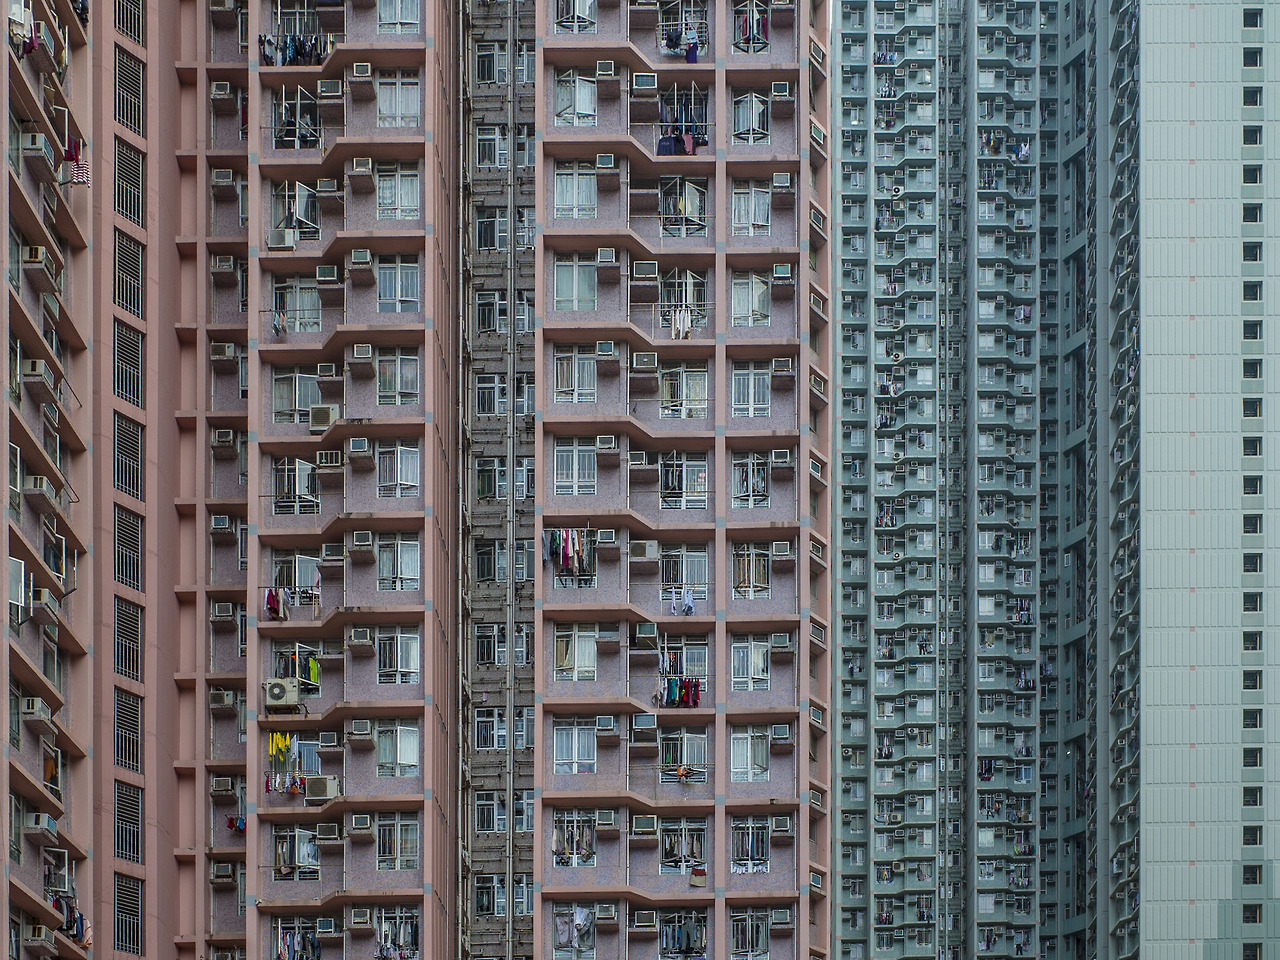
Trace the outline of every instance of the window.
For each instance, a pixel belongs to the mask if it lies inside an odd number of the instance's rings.
[[[115,691],[114,744],[115,764],[123,769],[139,773],[142,769],[142,699],[136,695],[116,687]]]
[[[378,34],[394,34],[417,33],[420,28],[420,0],[378,0]]]
[[[141,606],[119,597],[114,597],[114,668],[116,673],[125,678],[139,682],[143,680],[142,666],[143,610]]]
[[[1259,242],[1245,242],[1242,246],[1242,260],[1246,262],[1261,262],[1262,258],[1262,244]],[[1246,168],[1246,183],[1254,182],[1261,183],[1261,175],[1259,171],[1257,181],[1250,181],[1248,171],[1253,168]]]
[[[596,728],[594,718],[579,719],[556,719],[553,723],[553,769],[555,774],[569,774],[592,773],[596,772]]]
[[[506,917],[506,892],[504,875],[496,874],[476,874],[474,880],[474,899],[475,917]]]
[[[416,812],[383,812],[376,815],[377,870],[417,870],[420,865],[420,830],[419,817]]]
[[[416,722],[401,720],[378,720],[375,727],[375,736],[377,755],[377,777],[394,777],[417,776],[419,763],[419,730]]]
[[[705,419],[708,415],[708,373],[706,361],[669,364],[663,364],[659,372],[660,419]]]
[[[1242,486],[1242,493],[1246,496],[1253,496],[1260,495],[1262,491],[1262,479],[1260,475],[1247,475],[1243,477]]]
[[[708,184],[705,178],[692,179],[683,177],[662,177],[659,184],[660,212],[663,235],[677,237],[706,236],[708,224],[707,203]]]
[[[376,446],[378,498],[415,498],[419,494],[421,469],[419,448],[417,441],[399,440],[382,440]]]
[[[1262,711],[1255,709],[1245,709],[1242,713],[1242,729],[1262,729]]]
[[[769,935],[770,927],[768,908],[734,908],[730,915],[730,960],[769,960]]]
[[[1245,398],[1242,402],[1242,415],[1246,418],[1257,418],[1262,416],[1262,398]]]
[[[144,406],[143,353],[144,333],[118,320],[114,324],[113,354],[114,358],[114,371],[113,384],[115,396],[138,407]]]
[[[503,666],[507,664],[508,648],[505,624],[475,624],[475,660],[478,665]],[[526,624],[517,624],[515,642],[515,664],[525,664],[531,662],[529,655],[530,646],[528,642],[530,627]]]
[[[594,403],[597,399],[597,360],[594,347],[575,346],[571,347],[556,347],[554,354],[555,383],[554,388],[554,403]]]
[[[1257,341],[1262,339],[1262,326],[1260,321],[1248,320],[1244,320],[1242,327],[1242,339],[1249,341]]]
[[[417,347],[379,347],[377,353],[377,401],[379,405],[410,405],[418,403],[420,399],[419,362]]]
[[[143,318],[143,289],[145,265],[145,246],[130,235],[118,229],[114,233],[114,303],[137,318]]]
[[[658,941],[660,945],[658,954],[659,960],[679,960],[686,957],[708,955],[707,946],[707,910],[688,911],[680,910],[663,910],[658,913],[659,928]]]
[[[292,457],[273,458],[272,470],[273,484],[273,512],[277,515],[311,515],[319,513],[320,506],[319,493],[314,464]]]
[[[1242,528],[1244,534],[1260,534],[1262,531],[1262,514],[1244,514],[1242,520]]]
[[[751,815],[749,816],[733,816],[730,821],[730,849],[731,869],[732,873],[760,873],[769,872],[770,860],[770,824],[768,815]]]
[[[661,581],[660,586],[660,599],[675,604],[684,604],[688,601],[708,600],[709,568],[708,549],[706,544],[662,544],[660,558]]]
[[[418,164],[409,162],[379,162],[376,168],[377,220],[414,220],[420,217],[420,189]]]
[[[534,792],[531,788],[516,791],[514,830],[518,832],[532,832],[534,821]]]
[[[770,731],[768,725],[760,724],[732,725],[730,737],[730,765],[732,782],[760,782],[769,780],[769,763]]]
[[[1242,881],[1243,885],[1257,885],[1261,884],[1261,865],[1255,864],[1247,864],[1242,867]]]
[[[737,361],[733,363],[732,378],[732,417],[769,417],[770,410],[772,366],[770,360],[762,361]]]
[[[595,311],[597,304],[597,267],[593,256],[557,254],[554,271],[554,310]]]
[[[1261,455],[1262,437],[1244,437],[1242,440],[1242,456],[1255,457]]]
[[[1261,650],[1261,631],[1245,631],[1242,636],[1242,650],[1249,651],[1255,652]]]
[[[768,143],[770,138],[769,117],[769,98],[761,93],[752,91],[736,95],[733,102],[733,140],[742,143]]]
[[[1261,8],[1246,8],[1243,12],[1243,27],[1247,29],[1255,29],[1262,27],[1262,16],[1263,12]]]
[[[755,691],[768,690],[770,683],[770,642],[768,636],[739,636],[733,636],[731,647],[731,689],[737,691]]]
[[[558,218],[593,219],[597,217],[597,183],[594,163],[583,161],[559,161],[555,169],[554,215]]]
[[[554,637],[555,651],[555,681],[591,681],[596,679],[598,630],[596,624],[578,623],[558,623],[555,627]]]
[[[772,185],[770,181],[762,180],[735,180],[733,184],[732,203],[732,231],[734,236],[749,235],[768,235],[770,230]]]
[[[1242,207],[1242,221],[1245,223],[1258,223],[1262,222],[1262,204],[1244,204]]]
[[[707,745],[707,734],[705,728],[662,728],[659,735],[659,759],[661,766],[660,775],[662,782],[706,782],[708,758]]]
[[[475,237],[476,248],[483,251],[499,251],[507,249],[509,237],[509,227],[506,207],[497,207],[477,206],[474,211]]]
[[[770,544],[766,542],[734,542],[731,547],[733,571],[733,585],[734,597],[738,599],[763,599],[770,597],[771,585],[771,565]]]
[[[116,412],[114,416],[114,466],[113,477],[115,489],[139,500],[144,499],[142,466],[144,429],[142,425]]]
[[[553,960],[596,960],[595,914],[596,904],[592,903],[556,903],[553,908],[553,927],[554,935]]]
[[[476,708],[474,715],[474,745],[476,749],[503,750],[507,749],[507,727],[505,710],[498,708]],[[521,746],[518,739],[515,747]]]
[[[507,816],[506,805],[499,793],[495,791],[476,791],[474,802],[474,828],[477,833],[507,832]]]
[[[1246,47],[1243,51],[1243,66],[1247,68],[1262,67],[1262,48],[1258,47]]]
[[[146,206],[145,201],[145,156],[140,150],[123,140],[115,138],[115,177],[114,192],[115,212],[138,226],[145,227]]]
[[[1255,360],[1245,359],[1242,363],[1242,378],[1247,379],[1261,379],[1262,375],[1262,360]]]
[[[731,288],[731,323],[735,326],[769,326],[771,317],[771,286],[769,278],[763,273],[750,271],[734,271],[732,275]]]
[[[730,478],[732,498],[732,506],[740,508],[767,507],[770,503],[771,482],[770,455],[762,452],[734,452],[732,456]]]
[[[506,129],[503,125],[484,124],[475,126],[474,156],[477,169],[494,169],[505,168],[509,160],[508,141]]]
[[[421,640],[418,626],[377,626],[378,684],[418,684],[420,675]]]
[[[141,591],[143,587],[143,563],[144,521],[142,516],[116,504],[114,518],[114,577],[117,582],[132,589]]]
[[[114,26],[117,31],[140,46],[145,44],[145,8],[142,0],[115,0],[114,7]]]
[[[505,83],[507,79],[507,56],[505,43],[482,42],[475,45],[474,81],[480,84]]]
[[[1243,787],[1242,800],[1242,806],[1249,807],[1254,807],[1261,806],[1262,794],[1262,787]]]
[[[25,805],[23,798],[12,793],[9,796],[9,852],[11,863],[20,864],[22,860],[23,844],[23,836],[22,832],[26,814]],[[9,954],[10,960],[17,960],[18,955],[17,951],[11,949]]]
[[[417,312],[420,308],[419,259],[417,255],[379,255],[377,266],[378,312]]]
[[[1256,613],[1262,611],[1262,596],[1261,592],[1244,592],[1242,600],[1242,611],[1248,613]]]
[[[597,26],[597,9],[596,0],[556,0],[556,33],[595,33]]]
[[[119,47],[115,47],[115,120],[127,129],[141,136],[146,137],[143,93],[144,87],[144,63]]]
[[[1262,128],[1258,126],[1254,126],[1246,125],[1243,129],[1242,138],[1243,136],[1243,144],[1247,146],[1254,146],[1261,145],[1262,141]]]
[[[768,0],[737,0],[734,5],[733,18],[733,45],[739,52],[754,53],[766,51],[769,47],[768,26],[770,17]]]
[[[1242,905],[1242,923],[1255,924],[1262,922],[1262,905],[1258,903],[1251,904],[1247,903]]]
[[[565,867],[592,867],[596,865],[596,816],[594,810],[574,810],[556,810],[553,817],[552,851],[555,865]]]
[[[555,126],[595,126],[597,121],[597,100],[596,81],[594,76],[587,76],[574,69],[557,72],[555,82]]]
[[[321,308],[319,288],[314,276],[278,277],[273,284],[273,332],[282,337],[289,332],[319,332],[321,328]]]
[[[689,874],[693,869],[706,869],[707,817],[664,817],[659,820],[658,846],[660,853],[659,875],[678,874]]]
[[[114,877],[114,949],[120,952],[140,956],[144,955],[143,924],[143,880],[116,873]]]
[[[382,127],[417,127],[421,125],[421,95],[418,71],[407,70],[379,70],[377,81],[377,126]]]
[[[597,454],[594,438],[569,438],[557,437],[554,446],[554,495],[595,495],[597,487]]]
[[[688,453],[677,451],[661,454],[659,461],[659,492],[661,509],[706,509],[708,505],[709,477],[708,458],[707,453]]]
[[[418,533],[381,533],[377,534],[376,550],[377,564],[377,589],[381,591],[417,591],[420,586],[420,546]]]
[[[1262,766],[1262,749],[1254,747],[1243,748],[1242,761],[1243,768],[1256,768]]]
[[[507,541],[476,538],[474,548],[474,567],[476,579],[482,582],[506,582],[508,573]],[[531,539],[516,539],[515,544],[515,575],[517,581],[531,580],[536,569],[536,556],[535,541]]]
[[[659,290],[659,309],[662,329],[671,329],[673,338],[681,339],[690,337],[693,328],[706,328],[708,319],[707,292],[708,287],[706,271],[678,268],[662,272]]]

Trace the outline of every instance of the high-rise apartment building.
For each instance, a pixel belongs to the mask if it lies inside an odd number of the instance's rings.
[[[202,958],[453,955],[457,937],[458,394],[458,11],[445,4],[272,0],[102,4],[36,0],[11,4],[8,85],[10,418],[9,590],[6,907],[11,957],[85,957],[92,922],[97,952]]]
[[[10,4],[6,147],[9,523],[4,922],[11,960],[168,955],[188,960],[295,960],[371,954],[379,960],[965,960],[975,958],[1276,960],[1274,691],[1267,568],[1271,273],[1272,21],[1267,5],[1003,0],[524,0],[111,0],[15,0]]]
[[[1276,661],[1266,642],[1264,364],[1268,362],[1265,156],[1275,134],[1263,120],[1268,14],[1261,5],[1018,3],[843,2],[831,25],[838,64],[836,182],[839,376],[837,538],[843,581],[837,592],[837,884],[833,956],[872,957],[1266,957],[1274,947],[1275,894],[1267,868],[1266,676]]]

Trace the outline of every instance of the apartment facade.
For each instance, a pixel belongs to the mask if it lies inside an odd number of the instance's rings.
[[[536,671],[532,736],[535,750],[534,954],[545,957],[825,957],[829,926],[828,812],[832,801],[828,741],[829,452],[826,55],[823,5],[643,3],[537,4],[536,129],[535,457],[537,510],[533,545]]]
[[[117,398],[145,428],[146,498],[118,501],[98,543],[115,536],[115,570],[102,570],[101,622],[120,627],[122,602],[144,611],[143,711],[155,736],[155,766],[141,771],[149,840],[139,866],[116,865],[140,903],[146,931],[136,942],[120,938],[121,885],[98,901],[116,916],[116,938],[99,942],[119,954],[234,958],[364,951],[406,957],[450,955],[456,939],[458,506],[453,480],[457,466],[457,193],[456,11],[444,4],[216,3],[138,7],[132,19],[103,17],[100,48],[114,56],[116,155],[100,182],[117,184],[116,220],[130,219],[118,197],[129,174],[144,198],[141,216],[112,228],[141,250],[140,305],[121,314],[112,348]],[[136,583],[120,579],[125,531],[147,545]],[[119,377],[133,363],[146,392],[122,396]],[[133,114],[121,108],[125,76],[136,80],[139,99]],[[99,796],[108,796],[110,768],[100,765]]]
[[[844,956],[1267,957],[1274,942],[1274,891],[1267,864],[1266,676],[1273,661],[1265,640],[1265,419],[1266,151],[1273,135],[1263,118],[1268,26],[1262,6],[994,4],[868,4],[845,0],[833,23],[844,127],[838,186],[842,409],[837,439],[843,472],[837,529],[845,580],[837,594],[845,674],[835,692],[841,723],[840,920],[832,946]],[[910,443],[937,436],[936,458]]]
[[[95,777],[89,758],[99,743],[95,734],[94,628],[96,620],[92,544],[101,513],[89,451],[95,436],[93,343],[96,296],[90,252],[94,214],[88,185],[96,158],[88,153],[97,84],[83,12],[67,1],[11,10],[5,91],[9,118],[4,132],[8,179],[2,208],[8,227],[4,316],[9,359],[4,372],[8,412],[3,429],[9,456],[8,516],[4,528],[9,568],[7,583],[8,633],[3,668],[8,694],[4,763],[0,770],[6,802],[5,896],[0,904],[11,956],[24,952],[86,957],[101,888],[89,857],[95,841]],[[118,744],[128,759],[141,753],[140,729]]]

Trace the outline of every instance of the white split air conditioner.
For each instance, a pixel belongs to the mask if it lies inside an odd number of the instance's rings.
[[[268,250],[285,250],[292,251],[297,247],[298,231],[295,229],[272,229],[267,231],[266,243]]]
[[[338,404],[317,404],[309,407],[309,418],[310,430],[314,433],[321,432],[327,429],[341,417],[340,408]]]
[[[323,802],[336,798],[338,794],[338,784],[337,777],[331,776],[307,776],[306,781],[304,801],[309,802]]]
[[[273,679],[264,683],[265,702],[268,709],[272,709],[297,706],[299,702],[299,680],[295,677]]]

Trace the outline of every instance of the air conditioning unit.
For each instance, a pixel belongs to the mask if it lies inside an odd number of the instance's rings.
[[[793,451],[789,449],[772,449],[770,456],[770,466],[774,469],[791,469],[794,465],[794,458]]]
[[[780,724],[772,724],[770,728],[770,739],[772,744],[790,744],[792,740],[791,728],[789,724],[782,723]]]
[[[616,359],[617,355],[616,345],[615,341],[596,341],[596,354],[597,360],[605,360]]]
[[[331,379],[338,376],[338,366],[334,363],[321,363],[317,365],[317,379]]]
[[[779,263],[773,265],[772,272],[772,278],[774,283],[782,283],[780,284],[794,283],[794,271],[793,266],[789,263]]]
[[[633,815],[631,819],[631,834],[637,836],[652,836],[657,834],[657,817],[654,815]]]
[[[316,932],[317,936],[335,936],[341,931],[335,919],[330,917],[321,917],[316,919]]]
[[[317,469],[340,468],[343,466],[343,454],[341,450],[323,450],[316,452],[315,459]]]
[[[368,267],[372,265],[372,257],[371,250],[367,248],[360,248],[351,250],[350,258],[350,262],[353,267]]]
[[[372,79],[372,65],[368,62],[358,62],[352,64],[351,74],[353,78],[360,79]]]
[[[775,190],[790,191],[794,189],[792,175],[788,172],[775,172],[772,176],[772,188]]]
[[[658,354],[655,352],[638,352],[632,354],[631,370],[639,372],[656,372],[658,369]]]
[[[616,75],[615,66],[615,62],[611,60],[596,61],[596,80],[614,78]]]
[[[616,903],[599,903],[596,909],[596,921],[599,923],[616,923],[618,919],[617,913],[618,909]]]
[[[794,924],[792,907],[781,907],[770,909],[770,926],[773,928],[791,928]]]
[[[299,680],[295,677],[273,679],[264,683],[265,697],[265,702],[268,709],[274,709],[297,706],[299,702]]]
[[[229,186],[234,187],[236,182],[236,178],[234,170],[227,168],[216,168],[211,171],[211,186],[214,188],[225,187]]]
[[[210,879],[212,883],[234,883],[236,873],[234,864],[230,862],[216,862],[211,865]]]
[[[770,650],[774,653],[790,653],[793,649],[792,638],[790,633],[778,632],[770,635]]]
[[[371,720],[367,719],[354,719],[350,721],[349,734],[349,738],[370,738],[373,734],[373,724]]]
[[[297,247],[298,230],[294,229],[269,229],[267,233],[266,243],[268,250],[274,250],[279,251],[283,250],[292,251]]]
[[[336,404],[317,404],[309,407],[309,416],[310,432],[315,433],[323,432],[341,417],[340,406]]]
[[[353,627],[348,640],[348,647],[355,649],[372,649],[372,630],[368,627]]]
[[[658,562],[660,551],[658,542],[654,540],[632,540],[629,544],[629,557],[634,562]]]
[[[327,564],[340,563],[344,561],[345,557],[345,546],[340,542],[335,543],[325,543],[321,545],[320,556],[320,562]]]
[[[217,601],[212,604],[211,620],[224,622],[233,620],[235,617],[235,604],[227,601]]]
[[[611,547],[617,545],[617,533],[616,529],[599,529],[596,535],[596,545],[597,549],[604,547]]]
[[[338,781],[336,776],[313,776],[306,777],[304,802],[324,802],[336,798],[338,794]]]
[[[317,96],[322,99],[342,98],[344,94],[344,82],[339,79],[318,80],[317,87]]]
[[[368,833],[372,828],[372,816],[369,814],[353,814],[351,818],[350,833]]]
[[[657,282],[659,275],[659,269],[657,261],[633,261],[631,265],[631,275],[633,280],[640,282]]]
[[[795,358],[791,357],[780,357],[772,359],[772,375],[776,377],[791,377],[795,375]]]
[[[617,169],[617,164],[615,155],[610,153],[596,154],[595,165],[597,172],[613,170]]]
[[[372,550],[374,542],[373,533],[371,530],[357,530],[352,532],[351,548],[353,551],[362,550]]]
[[[356,460],[363,459],[369,459],[372,455],[371,445],[369,439],[364,437],[353,437],[348,440],[347,452],[349,457]]]
[[[794,544],[789,541],[773,541],[771,547],[771,556],[773,560],[794,560],[795,556],[795,551]]]
[[[235,790],[233,777],[212,777],[210,781],[210,792],[212,797],[227,797],[233,795]]]
[[[352,928],[368,928],[372,926],[372,912],[370,908],[356,907],[351,907],[348,926]]]
[[[610,808],[603,808],[596,811],[596,826],[597,832],[617,830],[617,810]]]
[[[53,736],[56,732],[53,722],[51,708],[40,697],[26,697],[21,699],[20,711],[24,724],[42,734],[48,736]]]
[[[656,623],[650,622],[640,622],[635,625],[634,635],[637,640],[647,640],[656,641],[658,637],[658,627]]]
[[[596,733],[598,737],[602,736],[609,737],[617,736],[617,717],[610,715],[600,715],[596,717]]]
[[[316,825],[316,832],[315,836],[317,841],[336,841],[341,839],[341,829],[340,824],[333,822],[321,823]]]
[[[336,178],[319,178],[316,184],[316,193],[322,195],[340,195],[342,191],[342,182]]]
[[[784,835],[789,836],[794,833],[794,822],[791,814],[775,814],[771,816],[770,824],[771,834],[776,835]]]
[[[657,916],[657,911],[653,910],[634,910],[631,914],[631,929],[638,930],[656,930],[658,925]]]
[[[337,731],[320,731],[318,737],[318,745],[319,749],[331,750],[340,747],[340,741]]]
[[[56,948],[53,929],[44,925],[37,924],[35,925],[24,925],[22,929],[22,944],[23,948],[41,955],[51,956],[56,953]]]
[[[232,91],[231,83],[227,81],[211,81],[209,89],[209,94],[212,99],[218,99],[231,97]]]
[[[617,265],[617,252],[616,248],[601,247],[597,249],[597,265],[602,266]]]
[[[649,98],[656,97],[658,89],[658,77],[656,73],[641,72],[632,74],[631,83],[631,91],[633,96]]]
[[[43,846],[51,845],[57,842],[58,828],[57,820],[47,813],[37,812],[26,814],[23,824],[23,832],[26,837]]]
[[[316,266],[316,280],[318,284],[336,284],[341,282],[339,267],[335,265],[327,264],[321,264]]]
[[[786,81],[773,81],[771,85],[771,95],[774,100],[791,101],[793,99],[790,82]]]
[[[822,874],[811,871],[809,874],[809,879],[810,887],[816,891],[822,891],[824,888],[824,878]]]
[[[210,531],[215,534],[233,532],[233,526],[230,515],[212,515],[210,519]]]

